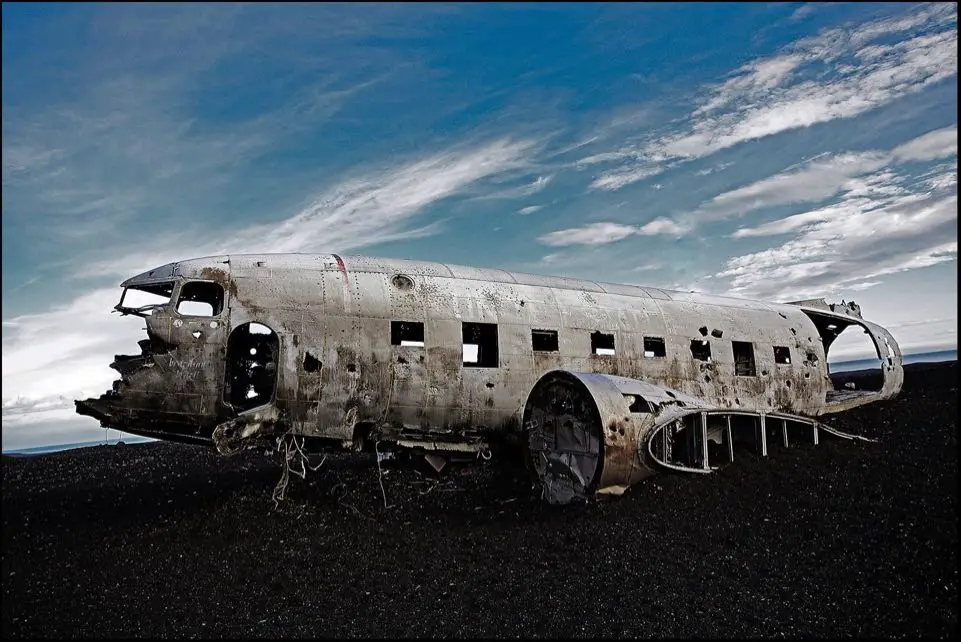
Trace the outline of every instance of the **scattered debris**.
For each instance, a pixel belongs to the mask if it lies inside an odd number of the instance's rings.
[[[271,495],[276,507],[285,499],[291,472],[305,480],[307,470],[316,471],[320,469],[327,459],[326,455],[316,466],[311,466],[308,457],[302,449],[304,438],[296,435],[289,431],[277,438],[276,445],[277,452],[282,452],[284,457],[282,474]]]

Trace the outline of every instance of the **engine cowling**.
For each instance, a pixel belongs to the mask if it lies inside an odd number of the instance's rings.
[[[632,379],[610,375],[555,370],[544,374],[529,392],[523,415],[525,440],[529,464],[541,487],[543,498],[553,504],[565,504],[597,494],[621,494],[631,485],[654,474],[657,469],[645,443],[655,428],[655,416],[666,403],[694,407],[702,405],[698,400],[682,393]]]

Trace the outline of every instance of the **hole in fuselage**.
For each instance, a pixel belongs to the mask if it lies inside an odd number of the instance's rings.
[[[225,401],[239,411],[248,410],[269,403],[273,397],[276,388],[279,351],[279,338],[269,327],[256,323],[245,323],[234,329],[228,337],[226,359],[226,380],[224,393]]]
[[[850,322],[842,318],[830,317],[807,312],[817,329],[824,350],[825,366],[832,383],[832,389],[827,392],[827,402],[840,402],[853,397],[875,394],[883,388],[884,376],[880,352],[867,330],[856,322]],[[816,351],[808,349],[805,354],[805,367],[819,367]],[[804,376],[808,377],[810,373],[806,372]]]
[[[857,325],[850,325],[842,330],[833,342],[827,355],[827,367],[835,391],[848,395],[855,393],[870,393],[880,391],[883,386],[883,362],[874,343],[864,329]]]
[[[303,364],[305,372],[311,373],[318,372],[322,369],[322,362],[309,352],[308,351],[305,355]]]
[[[710,362],[711,360],[711,350],[709,341],[705,340],[692,340],[690,346],[692,357],[696,360]]]

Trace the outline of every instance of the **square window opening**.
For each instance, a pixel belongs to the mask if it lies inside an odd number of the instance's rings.
[[[643,341],[644,353],[644,357],[649,358],[657,358],[666,356],[666,350],[665,339],[658,337],[644,337]]]
[[[591,334],[591,348],[592,354],[602,356],[610,356],[615,355],[615,339],[613,334],[607,334],[596,331]]]
[[[532,348],[534,351],[551,352],[555,352],[559,351],[558,333],[556,330],[540,330],[534,329],[532,332]]]
[[[406,347],[423,347],[425,337],[424,324],[420,322],[400,321],[391,321],[391,344]]]
[[[774,346],[774,358],[776,364],[790,364],[791,362],[790,350],[789,347],[783,346]]]
[[[463,348],[463,366],[468,367],[486,367],[495,368],[499,366],[497,325],[485,323],[470,323],[464,322],[462,326]]]
[[[697,360],[709,362],[711,361],[711,353],[710,342],[707,340],[696,339],[691,341],[690,347],[693,358]]]
[[[182,315],[191,316],[212,317],[217,316],[222,312],[224,303],[224,289],[220,284],[213,282],[187,282],[181,289],[177,306],[177,312]]]
[[[735,364],[735,374],[738,376],[756,376],[756,370],[754,354],[753,343],[749,342],[744,342],[732,341],[732,345]]]

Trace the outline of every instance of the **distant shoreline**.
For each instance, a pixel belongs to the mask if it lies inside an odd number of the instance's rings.
[[[953,361],[957,361],[957,349],[905,354],[903,358],[905,365],[915,363],[937,363]],[[828,361],[831,373],[844,372],[879,368],[879,360],[875,357],[838,361]]]

